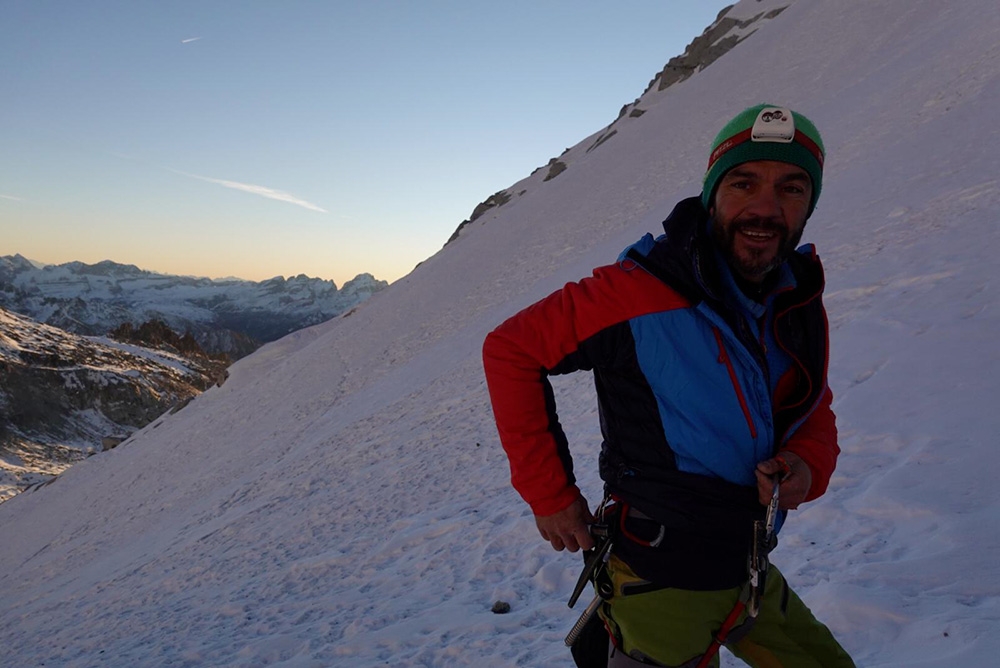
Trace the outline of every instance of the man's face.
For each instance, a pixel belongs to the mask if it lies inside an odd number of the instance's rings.
[[[712,235],[728,261],[731,268],[747,281],[758,283],[772,270],[781,264],[798,245],[804,228],[812,193],[811,179],[803,169],[791,164],[774,161],[754,161],[738,165],[726,173],[720,181],[709,213],[713,216]]]

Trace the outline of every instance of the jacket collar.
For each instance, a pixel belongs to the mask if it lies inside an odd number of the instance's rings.
[[[633,248],[625,255],[694,303],[705,301],[719,305],[733,302],[726,295],[737,288],[728,286],[724,273],[728,270],[708,231],[709,216],[698,196],[679,201],[671,213],[663,222],[664,233],[645,254]],[[823,290],[824,280],[822,267],[812,245],[805,245],[792,254],[780,269],[785,275],[779,278],[779,285],[795,288],[783,291],[782,295],[795,295],[795,301],[805,301]]]

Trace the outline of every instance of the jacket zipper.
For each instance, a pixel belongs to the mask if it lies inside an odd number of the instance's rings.
[[[731,360],[725,348],[722,334],[718,327],[713,327],[713,331],[719,347],[719,363],[726,365],[731,381],[750,431],[751,437],[757,439],[757,431],[750,412],[746,398],[740,386],[736,372]]]

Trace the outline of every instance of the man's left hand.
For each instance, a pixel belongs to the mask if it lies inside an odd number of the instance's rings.
[[[757,483],[760,503],[766,506],[770,501],[772,495],[775,475],[780,480],[779,499],[779,508],[785,510],[795,509],[804,501],[810,490],[812,481],[812,473],[807,464],[797,455],[791,452],[783,451],[774,458],[758,463],[756,470]]]

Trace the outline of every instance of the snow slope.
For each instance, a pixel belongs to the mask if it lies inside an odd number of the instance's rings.
[[[792,583],[863,667],[995,666],[1000,645],[1000,460],[996,454],[1000,313],[997,294],[1000,215],[1000,41],[1000,16],[992,0],[944,4],[927,0],[816,0],[794,4],[709,68],[641,103],[646,113],[620,121],[615,136],[589,152],[594,136],[567,153],[567,170],[547,183],[540,172],[509,188],[511,201],[484,214],[445,249],[352,313],[270,344],[232,367],[231,379],[113,451],[92,457],[47,486],[0,505],[0,646],[21,665],[100,666],[565,666],[571,663],[561,641],[578,613],[565,607],[580,557],[554,553],[537,537],[529,511],[513,491],[491,419],[479,358],[481,339],[505,316],[615,257],[622,246],[657,226],[677,198],[697,192],[709,141],[723,122],[742,107],[767,99],[807,112],[825,134],[828,156],[824,193],[805,233],[826,261],[833,348],[831,374],[844,454],[827,496],[791,514],[774,557]],[[557,397],[583,489],[593,502],[601,494],[595,466],[599,437],[593,394],[586,376],[558,378]],[[513,606],[506,616],[489,612],[497,598]]]

